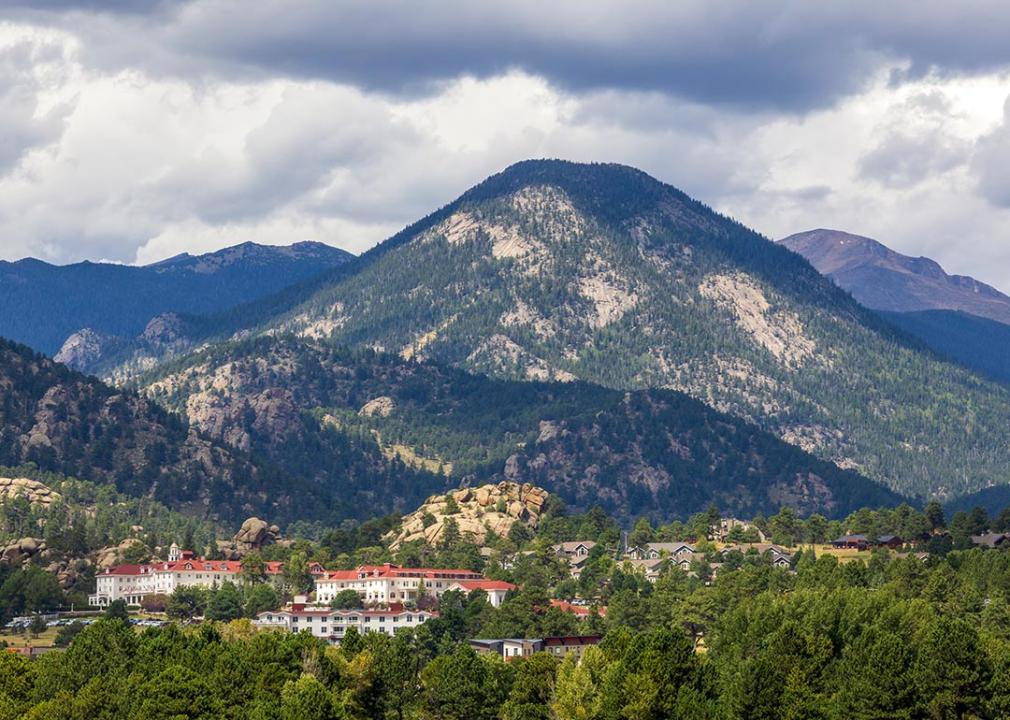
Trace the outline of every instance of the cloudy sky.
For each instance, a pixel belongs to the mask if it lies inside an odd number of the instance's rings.
[[[494,3],[402,0],[195,0],[191,2],[111,0],[0,2],[0,258],[33,256],[61,263],[89,259],[147,263],[183,251],[200,252],[247,240],[280,244],[311,238],[359,252],[514,161],[535,156],[621,162],[637,166],[774,238],[813,227],[832,227],[869,235],[907,253],[935,257],[948,268],[1010,289],[1010,9],[1006,3],[917,0],[755,3],[750,0],[503,1]]]

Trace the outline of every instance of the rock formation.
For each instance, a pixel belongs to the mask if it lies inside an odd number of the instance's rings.
[[[46,548],[46,544],[43,539],[26,537],[15,541],[0,550],[0,563],[13,565],[23,563],[37,554],[43,552]]]
[[[218,547],[230,559],[239,559],[251,552],[259,550],[268,545],[275,543],[280,536],[280,528],[276,525],[271,525],[264,520],[254,517],[250,517],[243,522],[239,530],[230,542],[218,542]]]
[[[61,499],[61,495],[44,484],[38,481],[26,478],[12,478],[0,477],[0,502],[13,499],[19,496],[24,497],[31,503],[47,507],[51,504]]]
[[[385,537],[394,551],[404,543],[423,541],[430,545],[437,544],[443,536],[446,520],[450,518],[456,522],[461,536],[477,544],[484,544],[491,534],[504,538],[516,522],[522,522],[535,529],[549,494],[545,490],[527,483],[501,482],[473,488],[463,488],[444,495],[432,495],[414,512],[404,517],[400,531]],[[449,496],[458,505],[458,512],[448,512]]]

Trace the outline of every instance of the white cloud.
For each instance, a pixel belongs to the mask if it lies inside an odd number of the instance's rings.
[[[1010,192],[1010,121],[1004,120],[1003,99],[1010,95],[1010,80],[977,58],[978,72],[923,71],[896,51],[869,70],[859,65],[857,87],[836,101],[816,103],[814,109],[733,109],[703,94],[575,80],[502,66],[438,73],[423,95],[390,91],[380,83],[354,85],[332,73],[288,69],[279,59],[267,73],[254,69],[266,56],[203,58],[212,72],[191,72],[178,47],[204,45],[194,27],[215,28],[222,2],[199,2],[174,15],[163,5],[158,18],[165,28],[143,15],[77,15],[79,30],[0,24],[0,122],[6,131],[0,144],[0,257],[34,255],[61,262],[90,258],[144,263],[183,251],[200,252],[246,240],[280,244],[313,238],[359,252],[451,199],[484,177],[522,158],[545,157],[622,162],[640,167],[774,238],[820,225],[871,235],[907,254],[930,254],[952,271],[968,273],[1010,290],[1010,266],[1003,248]],[[585,37],[616,47],[636,42],[625,25],[605,13],[613,32],[595,29]],[[301,16],[262,31],[283,45],[308,27]],[[763,41],[771,47],[793,36],[797,20],[763,26]],[[236,31],[255,34],[252,20],[273,6],[255,3]],[[124,44],[108,50],[93,45],[118,33]],[[34,16],[67,27],[70,16]],[[696,17],[692,6],[679,11],[690,28]],[[446,28],[432,26],[418,30],[440,39]],[[570,30],[577,35],[592,18],[579,17]],[[474,54],[478,36],[457,38]],[[839,18],[825,16],[816,27],[836,27]],[[710,50],[728,62],[732,47]],[[441,51],[451,60],[458,48],[446,46]]]

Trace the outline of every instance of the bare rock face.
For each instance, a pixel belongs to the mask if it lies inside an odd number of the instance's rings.
[[[97,332],[90,328],[83,328],[68,337],[53,359],[75,369],[82,370],[92,365],[100,360],[108,345],[114,342],[113,338]]]
[[[185,321],[177,314],[172,312],[167,312],[156,316],[149,321],[139,339],[151,345],[158,346],[168,345],[185,339],[187,328]]]
[[[98,570],[103,570],[111,568],[122,563],[127,550],[133,546],[139,544],[143,545],[142,541],[136,538],[127,538],[115,546],[110,546],[103,548],[96,553],[95,560],[95,565]]]
[[[400,531],[385,537],[391,549],[396,550],[404,543],[421,541],[429,545],[436,544],[442,539],[446,521],[451,518],[456,524],[461,536],[482,545],[493,535],[505,537],[516,522],[524,523],[533,529],[537,526],[543,507],[549,496],[546,490],[526,483],[502,482],[473,488],[464,488],[448,493],[460,510],[452,513],[447,512],[447,495],[432,495],[414,512],[404,517]]]
[[[0,501],[13,499],[20,496],[25,498],[32,504],[47,507],[61,499],[61,495],[44,484],[38,481],[26,478],[10,478],[0,477]]]
[[[392,397],[385,396],[381,396],[370,400],[361,407],[358,414],[361,416],[369,417],[373,416],[388,417],[394,410],[396,406],[395,402]]]
[[[35,538],[26,537],[13,542],[0,550],[0,563],[11,565],[21,564],[28,561],[34,556],[42,552],[46,549],[46,544],[44,540]]]
[[[220,549],[232,559],[239,559],[251,552],[259,550],[266,546],[277,542],[280,535],[280,528],[256,517],[250,517],[244,521],[239,530],[230,542],[223,547],[219,545]]]

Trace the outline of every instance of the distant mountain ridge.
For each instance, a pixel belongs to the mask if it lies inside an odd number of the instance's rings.
[[[1010,324],[1010,298],[996,289],[971,277],[947,274],[939,264],[926,257],[915,258],[901,254],[870,238],[835,230],[817,229],[791,235],[779,241],[782,245],[802,255],[822,273],[828,276],[866,307],[887,312],[912,312],[930,310],[953,310]]]
[[[353,256],[348,252],[317,242],[303,242],[288,246],[266,246],[249,242],[198,256],[183,254],[145,267],[85,262],[60,267],[32,258],[12,262],[0,261],[0,336],[24,343],[51,356],[57,352],[72,333],[87,329],[99,336],[131,339],[140,334],[154,317],[169,312],[183,315],[216,313],[279,291],[347,262]]]

